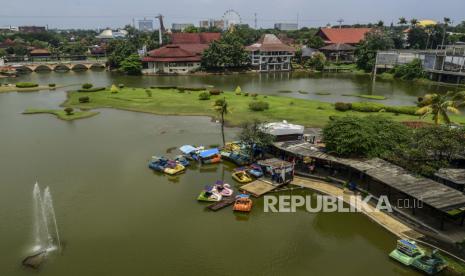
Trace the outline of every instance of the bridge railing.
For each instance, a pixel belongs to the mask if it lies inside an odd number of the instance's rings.
[[[48,56],[26,57],[5,57],[5,63],[26,64],[31,64],[38,63],[36,64],[55,63],[74,63],[85,62],[104,63],[107,61],[107,57],[104,55],[94,55],[90,56],[84,55],[77,55],[73,56]]]

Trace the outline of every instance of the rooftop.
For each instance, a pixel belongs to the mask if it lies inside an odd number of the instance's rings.
[[[264,51],[277,51],[296,52],[295,48],[294,48],[283,43],[276,35],[272,34],[264,34],[257,43],[251,45],[246,47],[247,52],[248,51],[255,51],[259,50]]]
[[[320,28],[316,35],[322,37],[326,44],[338,44],[336,43],[345,44],[357,44],[364,39],[366,33],[370,32],[373,29],[369,28]]]
[[[435,175],[436,177],[461,185],[465,185],[465,169],[463,169],[441,168]]]
[[[171,62],[180,61],[178,62],[187,61],[200,61],[201,59],[200,55],[197,55],[196,52],[190,51],[185,49],[179,45],[168,45],[157,49],[153,50],[148,53],[148,56],[143,58],[142,61],[149,62]]]
[[[370,177],[382,183],[408,195],[432,207],[445,212],[458,208],[465,207],[465,195],[458,191],[428,178],[415,176],[406,170],[398,166],[381,159],[377,158],[362,160],[341,158],[330,155],[321,151],[313,145],[309,143],[301,141],[292,141],[288,142],[279,142],[273,143],[277,148],[299,156],[326,160],[346,166],[361,172]]]
[[[336,44],[331,44],[320,48],[320,50],[327,51],[354,51],[356,48],[353,46],[348,44],[342,43],[334,43]]]
[[[171,37],[171,44],[209,44],[214,41],[219,40],[221,37],[221,33],[210,33],[204,32],[206,33],[172,33],[170,37]]]

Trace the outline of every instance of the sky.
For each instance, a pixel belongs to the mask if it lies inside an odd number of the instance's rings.
[[[392,22],[397,23],[398,17],[441,20],[445,17],[451,18],[454,24],[465,20],[465,0],[317,0],[172,0],[166,1],[152,0],[14,0],[0,0],[0,26],[39,25],[51,28],[65,28],[100,29],[108,27],[117,28],[125,25],[144,18],[152,19],[158,14],[164,15],[165,25],[170,27],[172,23],[191,23],[198,26],[200,19],[221,18],[226,10],[233,9],[239,13],[244,23],[254,26],[254,14],[257,13],[257,19],[258,27],[272,27],[276,22],[291,23],[296,23],[299,17],[299,27],[312,27],[323,26],[327,24],[338,25],[337,20],[342,18],[346,24],[376,22],[382,19],[387,26]]]

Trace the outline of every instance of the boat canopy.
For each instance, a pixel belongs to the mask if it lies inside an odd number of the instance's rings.
[[[201,158],[207,158],[212,156],[215,155],[219,154],[219,152],[218,148],[213,148],[211,149],[205,150],[201,152],[199,153],[201,154],[199,154]]]
[[[249,198],[250,196],[246,194],[240,194],[236,196],[239,198]]]
[[[304,126],[300,125],[291,124],[284,120],[284,121],[280,122],[276,122],[264,124],[261,127],[263,131],[274,136],[287,135],[304,134]]]
[[[184,146],[180,147],[180,151],[184,153],[185,154],[190,154],[190,153],[195,151],[198,149],[190,145],[182,145]]]

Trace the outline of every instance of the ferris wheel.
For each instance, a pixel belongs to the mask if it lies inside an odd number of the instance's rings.
[[[222,18],[225,24],[225,28],[228,28],[233,25],[238,25],[242,23],[242,21],[241,17],[239,13],[232,9],[229,9],[224,13],[223,18]]]

